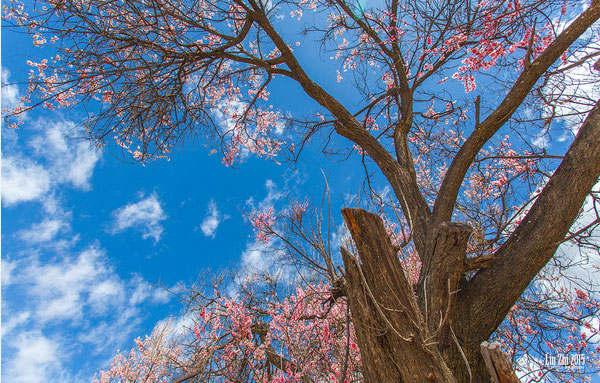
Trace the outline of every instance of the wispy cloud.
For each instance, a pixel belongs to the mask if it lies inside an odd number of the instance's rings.
[[[38,129],[43,129],[43,133],[33,138],[29,143],[38,157],[45,158],[48,164],[53,177],[58,183],[67,183],[78,189],[88,190],[90,186],[89,182],[92,176],[94,168],[100,157],[99,151],[94,148],[88,140],[69,138],[80,136],[81,132],[72,122],[64,121],[51,124],[48,129],[47,123],[43,121],[37,122],[45,126]]]
[[[265,188],[267,192],[266,196],[256,204],[253,196],[246,201],[246,205],[251,211],[258,210],[266,210],[274,206],[274,204],[285,196],[287,192],[279,190],[279,189],[276,183],[270,179],[265,180]]]
[[[3,110],[10,110],[14,108],[18,105],[20,97],[18,88],[15,84],[10,84],[9,80],[10,76],[10,73],[7,69],[3,68],[1,70],[1,79],[2,85],[1,92],[2,104]]]
[[[265,198],[259,203],[259,208],[264,209],[270,207],[277,201],[281,199],[286,193],[279,190],[276,183],[269,179],[267,179],[265,183],[265,187],[267,190],[267,194]]]
[[[77,189],[88,190],[93,171],[100,157],[100,152],[93,147],[86,140],[76,141],[69,138],[70,135],[78,135],[79,131],[73,123],[65,121],[52,121],[40,120],[32,124],[33,131],[39,132],[30,139],[26,145],[21,145],[22,151],[4,150],[2,164],[2,205],[7,206],[15,205],[22,202],[33,201],[43,202],[56,187],[62,184],[68,184]],[[36,159],[35,162],[23,151],[28,148],[32,149]]]
[[[550,138],[547,134],[543,134],[541,135],[536,137],[532,140],[532,144],[537,147],[540,148],[546,148],[549,146],[550,142]]]
[[[543,360],[530,355],[526,353],[517,360],[515,368],[515,372],[520,381],[536,381],[534,380],[530,380],[531,378],[536,376],[543,366]]]
[[[230,100],[226,102],[221,102],[217,107],[212,110],[213,115],[224,136],[231,140],[230,146],[231,152],[235,153],[233,156],[235,161],[244,161],[252,152],[259,153],[251,148],[257,140],[274,139],[285,131],[285,124],[282,118],[276,116],[269,128],[273,134],[265,134],[265,131],[256,128],[256,124],[250,124],[243,129],[239,129],[237,122],[238,118],[230,116],[242,116],[248,106],[247,102]],[[240,138],[245,143],[237,142],[236,137]],[[265,110],[260,111],[265,113]],[[272,153],[275,154],[277,150]]]
[[[563,242],[558,248],[555,255],[543,269],[534,283],[538,294],[549,299],[555,299],[562,304],[563,300],[562,293],[566,292],[576,296],[576,289],[584,291],[592,298],[596,300],[600,299],[600,256],[595,248],[600,242],[600,226],[595,224],[600,206],[596,198],[588,196],[583,205],[580,214],[571,227],[570,231],[574,233],[590,227],[579,239]],[[597,196],[600,191],[600,181],[592,188],[592,193]]]
[[[105,260],[103,251],[97,248],[90,248],[83,251],[75,257],[54,263],[41,263],[37,260],[33,260],[31,265],[25,267],[22,278],[26,278],[30,286],[29,291],[39,302],[36,308],[36,315],[41,321],[64,320],[79,320],[83,317],[84,311],[90,309],[96,312],[100,312],[120,302],[124,293],[123,283],[112,271]]]
[[[119,233],[132,228],[141,232],[144,239],[149,238],[153,238],[155,242],[159,241],[163,231],[162,223],[167,217],[155,192],[149,196],[138,201],[127,205],[118,209],[113,213],[114,217],[113,225],[111,230],[113,234]]]
[[[28,228],[18,231],[15,236],[23,242],[22,245],[33,247],[40,246],[45,252],[54,251],[66,251],[78,242],[80,238],[78,234],[73,234],[71,226],[72,216],[72,212],[67,210],[62,206],[64,202],[60,197],[60,188],[54,188],[39,201],[39,205],[41,205],[40,213],[42,213],[42,217],[40,222],[32,223]]]
[[[1,282],[2,286],[8,285],[11,283],[11,279],[13,275],[13,271],[14,271],[16,267],[16,263],[5,258],[0,259],[1,278]]]
[[[239,270],[240,278],[245,278],[255,274],[261,274],[268,275],[283,281],[292,281],[293,270],[288,266],[283,265],[281,261],[283,258],[281,253],[282,243],[275,238],[270,238],[268,243],[252,240],[246,243],[246,247],[242,252],[240,261]],[[250,212],[254,212],[258,210],[267,210],[273,207],[289,193],[286,185],[282,191],[275,182],[268,178],[265,182],[266,194],[262,200],[255,202],[253,196],[246,201],[246,207]]]
[[[12,316],[8,318],[3,318],[1,331],[2,335],[7,334],[12,332],[16,327],[21,326],[27,322],[31,317],[31,311],[22,311],[16,315]]]
[[[215,238],[217,230],[221,222],[229,218],[229,216],[221,214],[218,209],[215,200],[211,199],[208,204],[206,216],[201,224],[200,228],[203,234],[208,237]]]
[[[2,160],[2,201],[3,205],[8,206],[23,202],[35,200],[39,198],[50,190],[51,182],[50,176],[48,172],[44,167],[29,160],[21,157],[4,156]]]
[[[79,332],[78,341],[94,346],[94,353],[100,353],[104,351],[114,352],[114,346],[130,341],[131,335],[139,326],[143,317],[142,308],[152,304],[160,304],[167,303],[170,299],[169,293],[163,289],[150,284],[139,275],[136,275],[128,281],[118,280],[106,281],[102,284],[98,284],[90,296],[89,303],[94,309],[96,314],[101,317],[108,315],[108,320],[100,321],[89,331]],[[117,310],[119,316],[110,316],[109,312]]]
[[[11,295],[3,299],[4,316],[11,319],[2,324],[3,349],[7,351],[3,363],[3,378],[10,382],[36,383],[74,380],[67,365],[72,363],[72,352],[86,346],[88,356],[98,355],[104,352],[111,353],[128,342],[145,317],[144,310],[148,305],[166,303],[169,299],[167,292],[151,285],[139,275],[124,280],[117,274],[103,249],[93,246],[76,253],[64,252],[59,260],[44,262],[41,256],[36,255],[11,262],[10,288],[22,291],[18,305]]]
[[[14,383],[36,383],[47,382],[58,377],[62,374],[62,366],[59,356],[62,350],[58,342],[50,339],[44,335],[38,330],[34,330],[19,334],[12,343],[15,350],[14,358],[10,358],[3,369],[3,378]]]
[[[244,273],[249,274],[257,273],[260,274],[270,274],[277,273],[278,269],[275,265],[276,258],[276,253],[273,243],[253,242],[248,242],[241,256],[241,267]]]
[[[31,225],[31,228],[20,232],[21,239],[29,243],[37,243],[48,242],[52,240],[58,234],[60,230],[68,226],[68,223],[60,219],[54,218],[48,218],[43,221],[39,223]]]
[[[599,57],[595,56],[600,48],[600,43],[593,37],[593,31],[589,30],[581,36],[581,41],[587,41],[585,45],[577,47],[573,46],[569,51],[568,61],[562,63],[557,70],[558,74],[549,78],[542,91],[547,105],[544,117],[558,117],[566,123],[565,128],[572,132],[571,136],[565,135],[558,140],[574,136],[579,130],[587,114],[581,112],[591,110],[600,96],[600,88],[597,84],[600,80],[600,72],[593,68]],[[573,13],[574,17],[568,22],[557,23],[558,27],[557,33],[562,31],[572,22],[579,13]]]

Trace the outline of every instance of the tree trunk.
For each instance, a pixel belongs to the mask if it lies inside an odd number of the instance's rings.
[[[342,255],[346,271],[346,294],[348,299],[362,359],[365,383],[394,382],[442,382],[455,383],[470,382],[483,383],[498,379],[498,368],[508,376],[514,376],[514,372],[501,356],[500,350],[494,350],[494,361],[498,364],[486,364],[479,342],[469,336],[470,321],[478,318],[466,318],[457,314],[467,312],[456,306],[455,297],[467,266],[465,254],[471,228],[463,224],[445,222],[435,231],[430,248],[436,261],[430,264],[430,270],[422,270],[422,275],[426,275],[418,285],[417,295],[405,276],[396,251],[393,247],[379,216],[359,209],[344,209],[342,213],[356,245],[360,259],[355,257],[342,247]],[[498,381],[512,383],[509,379]]]
[[[344,209],[342,213],[356,244],[361,260],[357,259],[342,247],[342,255],[346,270],[347,294],[361,354],[365,383],[391,382],[456,382],[433,341],[419,309],[413,290],[405,276],[396,252],[393,248],[380,216],[358,209]]]
[[[520,381],[514,372],[507,356],[501,352],[500,347],[498,343],[490,343],[486,341],[481,344],[481,352],[484,358],[487,367],[489,371],[493,372],[491,379],[491,383],[520,383]]]

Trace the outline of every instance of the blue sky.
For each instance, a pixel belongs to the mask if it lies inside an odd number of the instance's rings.
[[[308,147],[297,169],[251,156],[234,167],[223,167],[220,156],[197,140],[172,154],[170,161],[161,160],[140,165],[127,162],[114,147],[100,150],[91,147],[87,141],[70,138],[80,136],[81,110],[53,112],[35,110],[27,113],[20,130],[2,130],[2,378],[17,383],[89,381],[95,372],[105,367],[117,349],[129,349],[133,338],[147,334],[157,322],[179,313],[179,301],[164,288],[193,284],[207,268],[216,273],[228,267],[245,269],[268,265],[253,242],[252,231],[242,213],[253,208],[284,204],[288,198],[309,198],[319,205],[324,187],[322,171],[327,174],[335,213],[345,200],[362,186],[363,171],[357,159],[341,163],[323,160],[318,145]],[[41,55],[40,50],[34,50],[29,37],[9,29],[2,29],[2,108],[14,106],[23,89],[17,84],[23,82],[29,69],[24,61]],[[319,83],[351,105],[351,81],[335,82],[336,66],[322,66],[329,56],[318,54],[318,44],[298,37],[302,44],[294,48]],[[302,97],[298,86],[283,82],[275,85],[272,92],[279,95],[278,103],[286,112],[308,114],[315,105]]]
[[[117,350],[131,347],[133,338],[149,333],[156,323],[180,312],[181,307],[176,297],[164,289],[193,284],[207,268],[216,273],[229,267],[246,269],[268,266],[252,237],[253,232],[243,214],[253,208],[285,203],[288,198],[315,198],[319,203],[324,187],[322,169],[332,184],[332,197],[337,206],[344,197],[360,187],[361,167],[351,162],[339,163],[323,161],[313,146],[306,150],[303,164],[295,168],[250,156],[234,167],[225,167],[220,156],[200,142],[189,143],[166,160],[150,161],[144,165],[129,163],[115,147],[98,150],[84,140],[71,138],[80,136],[81,110],[59,111],[36,110],[27,113],[19,130],[2,129],[2,378],[15,383],[90,381],[94,373],[105,367]],[[3,28],[2,47],[2,108],[14,106],[23,92],[18,83],[23,82],[29,69],[24,61],[42,54],[33,48],[28,37]],[[286,83],[277,85],[286,99],[290,112],[308,113],[312,105],[297,97],[299,89]],[[327,84],[338,88],[333,67]],[[296,49],[316,50],[312,45]],[[324,81],[326,72],[317,75]]]
[[[167,161],[149,162],[144,166],[122,162],[117,153],[95,150],[85,141],[69,139],[75,124],[57,114],[44,116],[29,113],[20,131],[3,130],[2,248],[3,318],[3,375],[15,382],[69,381],[55,378],[60,371],[86,375],[103,365],[103,359],[130,344],[130,339],[147,333],[157,321],[178,310],[178,302],[158,285],[173,287],[179,284],[190,285],[207,267],[216,272],[225,267],[240,265],[252,239],[252,231],[241,214],[256,204],[273,204],[283,199],[301,184],[323,188],[321,175],[251,158],[234,168],[225,168],[217,155],[210,156],[207,148],[190,146]]]

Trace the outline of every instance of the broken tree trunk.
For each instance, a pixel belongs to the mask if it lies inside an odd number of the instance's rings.
[[[360,256],[360,260],[351,255],[346,249],[341,248],[346,271],[347,295],[362,359],[365,382],[369,383],[390,382],[456,382],[431,338],[430,333],[421,314],[412,288],[405,276],[397,254],[392,245],[379,216],[359,209],[344,209],[342,213],[353,238]]]
[[[393,247],[379,216],[359,209],[344,209],[342,213],[356,245],[360,260],[341,247],[341,251],[346,270],[344,290],[349,303],[363,364],[363,374],[366,383],[391,382],[487,382],[512,383],[515,375],[510,364],[499,350],[493,350],[492,363],[484,360],[489,352],[482,354],[478,343],[469,337],[470,319],[466,320],[456,314],[465,310],[457,304],[456,294],[468,265],[466,257],[466,247],[471,231],[470,227],[463,224],[447,222],[441,224],[433,234],[430,247],[432,254],[431,261],[421,272],[421,279],[418,285],[419,295],[415,294],[405,275],[396,251]]]
[[[521,383],[514,371],[507,355],[502,352],[498,343],[491,343],[484,341],[481,345],[481,352],[491,376],[491,383]]]
[[[466,253],[467,243],[472,232],[472,228],[465,224],[449,222],[444,222],[434,231],[433,242],[430,247],[432,254],[429,258],[430,260],[421,271],[417,291],[419,298],[420,307],[425,317],[425,320],[432,335],[436,336],[448,331],[447,321],[455,303],[455,298],[459,288],[459,281],[464,275],[466,264]]]
[[[433,232],[428,247],[430,256],[426,257],[427,262],[423,264],[416,290],[418,303],[430,333],[431,337],[447,366],[453,373],[456,380],[460,382],[485,382],[488,374],[482,359],[479,354],[479,342],[472,342],[468,336],[468,329],[469,323],[458,320],[457,315],[457,295],[461,279],[464,284],[464,274],[467,268],[466,250],[468,241],[472,232],[472,228],[466,224],[449,222],[442,222]],[[477,347],[473,348],[474,343]]]

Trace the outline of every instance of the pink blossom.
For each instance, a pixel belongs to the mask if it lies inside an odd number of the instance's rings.
[[[269,238],[272,233],[272,225],[274,224],[275,220],[273,209],[272,206],[267,209],[259,211],[254,212],[250,218],[250,222],[254,228],[256,240],[261,241],[265,243],[269,243]]]

